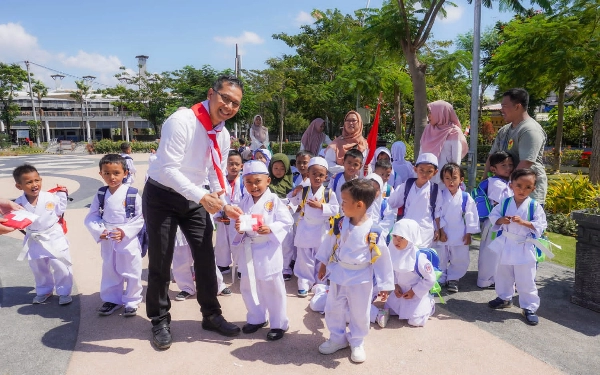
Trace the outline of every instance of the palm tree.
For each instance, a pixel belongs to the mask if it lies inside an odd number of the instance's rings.
[[[48,92],[48,88],[44,84],[44,83],[38,80],[34,80],[32,84],[32,91],[38,99],[38,112],[39,116],[38,129],[38,134],[43,134],[42,129],[41,131],[42,125],[42,116],[43,112],[42,107],[42,99],[47,96]],[[45,141],[49,142],[49,138]]]

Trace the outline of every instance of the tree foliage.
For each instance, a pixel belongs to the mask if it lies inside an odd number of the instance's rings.
[[[17,64],[7,64],[0,62],[0,102],[2,106],[0,114],[0,118],[5,124],[8,132],[9,131],[14,120],[20,114],[20,108],[14,101],[14,94],[15,92],[23,89],[26,82],[28,81],[27,72]]]

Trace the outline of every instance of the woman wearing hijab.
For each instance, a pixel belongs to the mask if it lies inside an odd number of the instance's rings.
[[[254,150],[258,149],[262,146],[268,149],[269,143],[268,129],[263,125],[263,120],[261,115],[254,116],[252,125],[250,129],[250,134],[251,142],[250,149],[254,151]]]
[[[269,187],[271,191],[283,199],[287,199],[287,194],[293,189],[293,177],[288,157],[282,153],[277,153],[272,156],[268,169],[271,180]]]
[[[368,152],[368,143],[362,134],[363,130],[363,123],[360,114],[357,112],[352,110],[347,113],[344,119],[344,124],[341,136],[332,141],[325,152],[325,158],[328,163],[328,171],[332,176],[344,171],[344,156],[348,150],[355,148],[362,152],[365,160]]]
[[[397,141],[393,143],[391,150],[392,165],[395,177],[394,184],[394,190],[408,179],[416,177],[413,164],[409,161],[405,160],[406,154],[406,145],[401,141]]]
[[[301,142],[300,151],[305,150],[310,151],[314,155],[318,155],[321,150],[323,143],[328,145],[332,142],[330,138],[324,133],[325,125],[325,121],[321,118],[316,118],[311,122],[309,126],[304,133],[302,137]]]
[[[451,104],[443,100],[439,100],[428,104],[428,116],[429,124],[425,129],[421,139],[420,154],[425,153],[431,153],[437,157],[439,165],[439,171],[446,163],[453,162],[460,165],[462,158],[468,153],[468,145],[465,137],[462,131],[460,122]],[[440,183],[439,173],[431,180],[437,183]]]

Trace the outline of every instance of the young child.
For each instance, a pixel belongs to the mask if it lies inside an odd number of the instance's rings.
[[[405,160],[406,152],[406,145],[400,141],[396,141],[392,146],[391,150],[392,158],[392,164],[395,176],[394,185],[393,187],[396,189],[403,183],[410,178],[416,178],[413,165],[409,161]]]
[[[372,205],[368,208],[367,213],[374,223],[383,229],[382,235],[386,239],[396,220],[396,213],[390,208],[386,198],[383,198],[382,189],[384,185],[382,178],[373,172],[364,178],[370,180],[376,190],[376,197]]]
[[[310,151],[303,150],[296,153],[296,167],[299,173],[299,174],[294,176],[294,188],[302,184],[306,180],[308,179],[308,164],[310,160],[313,156]]]
[[[514,164],[511,156],[503,150],[490,155],[490,171],[495,175],[488,178],[487,187],[487,195],[491,204],[495,206],[499,203],[512,196],[513,192],[509,187],[509,178],[514,168]],[[479,288],[495,289],[495,277],[499,259],[497,254],[488,249],[488,245],[496,236],[496,232],[491,231],[493,224],[488,217],[481,225],[481,232],[482,232],[478,262],[478,275],[477,284]]]
[[[342,197],[342,208],[346,216],[334,221],[332,233],[326,236],[317,253],[317,259],[321,264],[318,276],[322,281],[329,274],[330,285],[325,308],[325,321],[331,337],[318,347],[321,354],[330,354],[351,345],[351,360],[357,364],[365,361],[364,339],[369,331],[369,312],[372,298],[374,278],[382,298],[387,297],[388,291],[393,290],[393,276],[389,251],[383,236],[377,236],[372,232],[373,222],[367,214],[367,210],[376,198],[376,190],[370,181],[363,179],[356,179],[344,183],[341,193]]]
[[[101,211],[98,193],[94,196],[89,212],[84,221],[85,225],[95,240],[101,244],[102,266],[102,274],[100,290],[100,296],[104,303],[98,310],[99,315],[106,316],[111,314],[125,305],[123,316],[127,317],[136,315],[138,306],[142,299],[142,292],[141,273],[142,269],[141,246],[137,236],[143,226],[144,222],[142,215],[142,198],[135,192],[135,211],[133,217],[127,217],[126,201],[130,186],[123,183],[123,179],[128,175],[126,160],[118,154],[107,154],[99,162],[100,174],[108,188],[104,194],[104,206]]]
[[[242,159],[244,159],[244,155],[247,154],[250,149],[246,144],[246,140],[243,138],[238,138],[239,146],[240,146],[237,151],[242,157]]]
[[[59,296],[59,305],[66,305],[72,302],[71,294],[73,281],[69,243],[58,220],[65,210],[67,203],[67,195],[65,186],[59,186],[62,190],[52,193],[42,191],[42,179],[34,166],[25,164],[16,168],[13,172],[16,188],[23,191],[23,195],[16,199],[15,203],[22,206],[26,210],[39,216],[27,229],[23,243],[23,250],[19,257],[19,261],[27,256],[35,281],[36,295],[33,300],[33,304],[40,304],[46,301],[53,294],[54,289]]]
[[[271,152],[269,150],[265,149],[255,149],[253,153],[253,160],[257,160],[263,162],[267,168],[270,164],[270,160],[272,156]]]
[[[540,238],[547,226],[546,216],[542,206],[529,197],[536,184],[536,173],[530,169],[517,169],[511,174],[510,183],[514,196],[496,205],[489,217],[497,229],[501,228],[502,232],[489,246],[490,250],[499,254],[499,263],[495,277],[495,289],[498,297],[487,304],[494,309],[506,308],[512,306],[512,298],[515,293],[515,285],[519,295],[519,305],[528,325],[538,325],[538,319],[536,312],[539,307],[540,302],[535,281],[536,271],[536,248],[534,238]]]
[[[121,152],[121,156],[126,160],[126,164],[128,172],[129,172],[124,183],[129,185],[133,184],[136,172],[136,169],[134,165],[132,157],[128,155],[130,155],[132,150],[130,142],[124,142],[120,144]]]
[[[269,324],[271,328],[267,335],[267,339],[272,341],[281,339],[289,327],[289,321],[286,314],[286,292],[282,272],[283,257],[281,245],[290,229],[293,223],[288,207],[273,193],[269,189],[270,178],[266,165],[258,161],[248,161],[243,168],[243,178],[245,187],[248,193],[241,201],[239,206],[246,215],[259,215],[256,223],[257,227],[236,236],[234,243],[240,245],[236,247],[238,263],[242,275],[240,287],[240,291],[247,309],[247,322],[241,330],[248,335]],[[235,223],[236,230],[240,232],[242,215]]]
[[[411,178],[397,188],[388,199],[388,203],[392,209],[403,207],[403,217],[413,219],[419,224],[422,243],[423,247],[430,247],[433,242],[438,239],[439,232],[436,225],[439,221],[439,213],[434,209],[441,206],[442,198],[438,190],[438,185],[430,181],[433,176],[437,173],[437,159],[432,153],[423,153],[418,158],[414,170],[417,175],[417,179]]]
[[[369,173],[374,173],[375,171],[376,163],[379,161],[387,160],[391,163],[391,154],[390,150],[386,147],[378,147],[375,151],[373,159],[369,165]],[[394,176],[392,175],[391,174],[391,179],[390,183],[391,183],[393,188],[394,179]],[[388,177],[389,181],[390,177]]]
[[[215,243],[215,255],[216,261],[219,271],[223,274],[227,274],[231,272],[232,255],[231,242],[236,233],[235,228],[230,223],[230,219],[221,212],[214,215],[214,220],[216,225],[217,237]],[[239,152],[232,150],[228,153],[227,166],[227,183],[225,189],[225,200],[227,204],[238,205],[245,193],[243,183],[240,174],[242,166],[242,158]]]
[[[440,174],[446,189],[441,190],[442,203],[438,208],[440,217],[439,234],[438,242],[434,246],[440,258],[440,269],[443,273],[438,280],[440,284],[447,282],[447,291],[453,293],[458,292],[458,285],[460,278],[466,274],[470,263],[469,252],[469,246],[471,242],[471,235],[479,232],[479,218],[475,202],[469,194],[461,190],[460,186],[464,181],[464,172],[457,163],[447,163],[441,170]]]
[[[394,190],[393,183],[394,182],[393,177],[394,172],[392,167],[392,163],[386,159],[382,159],[375,162],[374,173],[381,177],[383,184],[383,186],[381,190],[383,198],[389,198]]]
[[[390,254],[394,271],[395,287],[394,292],[390,294],[384,306],[390,310],[389,315],[398,315],[399,319],[407,319],[410,326],[424,327],[429,317],[435,312],[435,301],[429,291],[433,286],[436,280],[436,276],[432,265],[425,254],[420,254],[417,261],[417,254],[420,244],[420,233],[418,223],[410,219],[401,219],[394,226],[392,233],[392,241],[390,245]],[[377,323],[381,326],[385,326],[388,314],[380,314],[377,318]],[[374,312],[372,307],[371,312],[372,322],[374,317]],[[415,270],[415,265],[417,265],[420,275]]]
[[[290,194],[290,204],[300,207],[300,217],[298,221],[294,244],[297,249],[297,256],[294,271],[298,279],[298,288],[297,295],[302,298],[306,297],[314,284],[319,282],[317,275],[319,265],[316,261],[316,254],[329,228],[329,218],[336,215],[339,210],[339,204],[331,189],[323,187],[323,183],[327,175],[328,165],[325,159],[321,157],[315,157],[310,160],[308,167],[308,174],[310,181],[310,187],[297,186]]]
[[[358,178],[358,174],[362,172],[362,166],[364,159],[363,153],[356,149],[349,149],[344,156],[343,162],[344,172],[341,172],[334,176],[330,182],[330,186],[333,192],[335,192],[338,202],[341,202],[341,189],[343,184],[348,181]]]

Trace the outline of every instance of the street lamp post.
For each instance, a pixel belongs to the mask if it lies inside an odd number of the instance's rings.
[[[82,102],[85,102],[85,120],[86,128],[87,142],[90,143],[92,142],[89,118],[87,100],[86,95],[87,97],[86,92],[82,93]],[[87,86],[88,89],[91,88],[93,82],[96,77],[88,75],[89,76],[84,76],[82,77],[85,83],[90,83]]]

